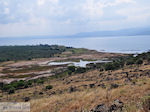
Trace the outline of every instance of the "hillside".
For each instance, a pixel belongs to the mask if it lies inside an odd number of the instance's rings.
[[[0,93],[0,101],[23,101],[31,103],[31,112],[90,112],[138,112],[149,112],[150,90],[150,52],[144,53],[137,56],[127,55],[116,57],[112,57],[108,58],[113,62],[105,63],[89,64],[86,68],[70,66],[60,66],[52,72],[55,74],[46,77],[29,80],[14,81],[9,84],[5,83],[0,83],[1,92]],[[7,63],[1,71],[2,75],[1,78],[5,79],[12,78],[16,78],[35,77],[39,72],[43,72],[45,71],[49,73],[48,71],[55,68],[54,66],[35,66],[30,65],[30,67],[20,66],[14,66],[15,63],[11,65]],[[29,72],[32,74],[25,74]],[[65,61],[64,59],[60,61]],[[55,59],[59,61],[61,60]],[[3,75],[8,74],[10,75]]]

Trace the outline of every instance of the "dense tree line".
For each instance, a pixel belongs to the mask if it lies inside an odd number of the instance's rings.
[[[0,62],[9,61],[25,60],[30,60],[34,58],[47,58],[52,57],[56,54],[59,54],[69,49],[71,49],[71,47],[67,47],[54,45],[37,45],[33,46],[34,45],[30,46],[0,46]]]

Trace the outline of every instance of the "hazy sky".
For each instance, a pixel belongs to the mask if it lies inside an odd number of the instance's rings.
[[[139,27],[150,26],[150,0],[0,0],[0,37],[7,36],[18,36],[41,35],[68,35],[80,32],[96,31],[103,30],[113,30],[123,28]]]

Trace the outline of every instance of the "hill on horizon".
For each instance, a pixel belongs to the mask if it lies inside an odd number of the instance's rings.
[[[131,36],[146,35],[150,35],[150,27],[146,27],[144,28],[137,28],[123,29],[117,30],[101,31],[87,32],[82,32],[74,35],[71,37],[98,37],[113,36]]]
[[[23,36],[23,37],[21,36],[23,38],[40,38],[38,39],[43,38],[62,38],[66,37],[69,38],[84,37],[107,37],[111,36],[109,37],[114,36],[133,36],[146,35],[150,35],[150,27],[144,27],[142,28],[131,28],[127,29],[113,30],[96,31],[90,32],[82,32],[71,35],[41,35],[27,36]],[[8,39],[12,37],[2,37],[1,38],[1,39],[5,39],[8,38]],[[14,38],[15,38],[19,39],[20,37],[20,36],[16,36],[18,37],[13,37]]]

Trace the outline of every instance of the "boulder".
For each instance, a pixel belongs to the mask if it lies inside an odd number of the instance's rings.
[[[123,106],[124,105],[123,102],[117,99],[116,100],[115,99],[113,103],[109,108],[109,112],[117,112],[115,111],[119,112],[122,112]]]
[[[84,84],[86,85],[82,85],[83,88],[87,89],[88,85]]]
[[[109,108],[108,110],[108,107],[103,104],[99,104],[101,105],[97,105],[93,110],[92,108],[91,112],[108,112]]]
[[[25,97],[24,100],[26,102],[30,101],[30,97]]]
[[[118,88],[120,86],[117,84],[111,84],[110,89]]]
[[[39,92],[39,95],[43,95],[43,92]]]
[[[95,107],[95,108],[90,111],[91,112],[122,112],[122,111],[124,104],[123,102],[117,99],[115,100],[114,101],[112,104],[113,105],[107,106],[104,104],[100,104]]]
[[[75,91],[76,89],[76,88],[71,86],[69,89],[69,93],[71,93]]]
[[[102,87],[104,90],[106,87],[104,83],[100,84],[99,83],[98,87]]]
[[[95,87],[95,84],[89,84],[90,89],[91,88]]]

